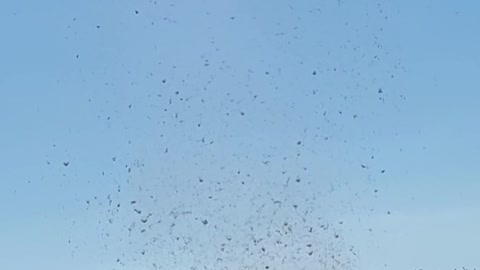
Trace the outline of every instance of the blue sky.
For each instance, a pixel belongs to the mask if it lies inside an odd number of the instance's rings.
[[[480,266],[476,251],[479,206],[478,191],[479,138],[477,76],[480,68],[477,5],[474,1],[261,1],[80,1],[4,1],[0,21],[0,74],[1,173],[0,208],[4,217],[0,223],[0,265],[5,269],[266,269],[441,269]]]

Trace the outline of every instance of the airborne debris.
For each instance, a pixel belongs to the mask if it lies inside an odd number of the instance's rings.
[[[94,65],[76,61],[76,65],[84,64],[75,76],[81,78],[86,100],[94,89],[101,93],[85,102],[93,112],[84,119],[94,119],[91,127],[98,126],[98,140],[83,151],[93,149],[92,160],[98,155],[100,162],[89,162],[98,178],[90,179],[88,173],[74,175],[89,187],[78,191],[79,204],[98,217],[97,231],[111,260],[117,261],[119,270],[136,264],[161,269],[228,269],[227,264],[239,263],[238,269],[309,269],[308,264],[325,269],[353,269],[356,257],[342,231],[352,223],[344,215],[356,215],[356,203],[378,199],[377,183],[387,176],[373,156],[381,157],[376,140],[380,138],[378,126],[369,122],[385,112],[388,101],[378,107],[371,100],[390,98],[397,90],[390,91],[392,62],[381,43],[380,28],[344,25],[356,33],[341,39],[321,43],[301,30],[313,19],[319,26],[322,18],[313,16],[321,8],[293,2],[286,7],[290,12],[312,12],[293,16],[292,24],[276,23],[263,25],[259,31],[249,31],[247,36],[222,33],[225,27],[214,27],[218,13],[206,4],[198,13],[202,18],[197,26],[179,16],[179,4],[152,0],[145,3],[153,11],[145,13],[144,6],[126,10],[127,18],[115,21],[127,30],[138,29],[128,40],[133,44],[121,44],[120,51],[127,53],[111,62],[101,62],[112,57],[83,57],[85,42],[77,42],[71,52],[82,52],[82,58],[99,61]],[[260,25],[265,14],[223,13],[223,21],[233,28],[228,30],[245,32],[247,26]],[[178,39],[172,33],[197,27],[206,33]],[[115,54],[119,51],[115,42],[101,39],[97,55],[101,55],[112,45]],[[353,172],[362,171],[356,180],[343,171]],[[347,203],[337,198],[352,191]],[[53,153],[40,161],[56,162]],[[374,49],[366,46],[363,37],[374,42]],[[239,257],[251,259],[256,265],[246,260],[230,262]],[[110,23],[101,33],[109,35]],[[357,189],[357,182],[371,185]],[[155,259],[164,258],[165,267]],[[196,265],[187,265],[194,257]],[[93,29],[92,24],[86,24],[86,29]],[[162,33],[160,37],[146,33]],[[119,249],[115,242],[126,246]],[[302,51],[311,46],[313,51]],[[355,63],[344,62],[354,58]],[[378,211],[369,205],[366,209]],[[337,218],[329,217],[331,211]]]

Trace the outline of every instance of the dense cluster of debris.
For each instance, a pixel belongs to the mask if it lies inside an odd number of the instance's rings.
[[[56,162],[47,157],[46,166],[58,166],[65,177],[77,176],[87,165],[98,170],[92,178],[76,180],[89,187],[87,192],[79,192],[76,196],[86,215],[102,217],[94,226],[103,249],[97,253],[113,260],[117,269],[355,269],[358,253],[344,236],[345,226],[353,221],[342,219],[346,214],[353,215],[363,207],[363,197],[377,197],[381,190],[376,183],[389,175],[374,142],[380,135],[372,122],[382,123],[382,112],[395,111],[405,98],[393,82],[405,68],[382,45],[383,28],[388,26],[388,14],[380,4],[354,11],[365,13],[353,21],[347,14],[357,8],[344,3],[279,3],[279,14],[264,18],[267,13],[262,5],[258,10],[228,9],[225,13],[211,10],[209,4],[194,12],[180,12],[187,6],[171,1],[151,1],[141,7],[134,8],[118,22],[132,34],[136,28],[151,36],[133,35],[127,39],[144,38],[134,43],[143,52],[107,62],[102,73],[90,73],[82,68],[97,60],[80,46],[73,56],[85,86],[94,90],[86,91],[84,103],[95,115],[92,124],[117,133],[118,137],[110,139],[114,148],[96,145],[104,155],[96,157],[105,161],[99,166],[69,153],[69,145],[54,145],[51,153],[63,153],[64,159]],[[99,23],[80,18],[73,18],[69,27],[72,39],[88,35],[115,36],[113,22]],[[74,229],[69,242],[73,250],[88,249],[92,246],[76,238]],[[343,27],[345,33],[330,33],[331,25]],[[92,78],[103,80],[101,85],[88,84]],[[345,170],[359,176],[351,180]],[[335,18],[328,14],[332,11],[343,16]],[[372,208],[387,215],[391,212]],[[197,43],[182,44],[193,40]]]

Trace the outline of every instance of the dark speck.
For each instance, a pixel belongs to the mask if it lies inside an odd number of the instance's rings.
[[[205,225],[209,224],[208,223],[208,221],[206,220],[202,220],[202,223]]]
[[[65,167],[69,166],[69,162],[63,162],[63,164]]]

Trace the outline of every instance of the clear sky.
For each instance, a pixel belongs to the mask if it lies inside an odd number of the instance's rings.
[[[480,141],[479,108],[480,39],[477,1],[376,1],[370,0],[284,1],[166,1],[160,0],[118,1],[23,1],[3,0],[0,21],[0,127],[0,213],[0,268],[8,270],[33,269],[276,269],[416,269],[435,270],[480,267],[478,255],[480,215]]]

